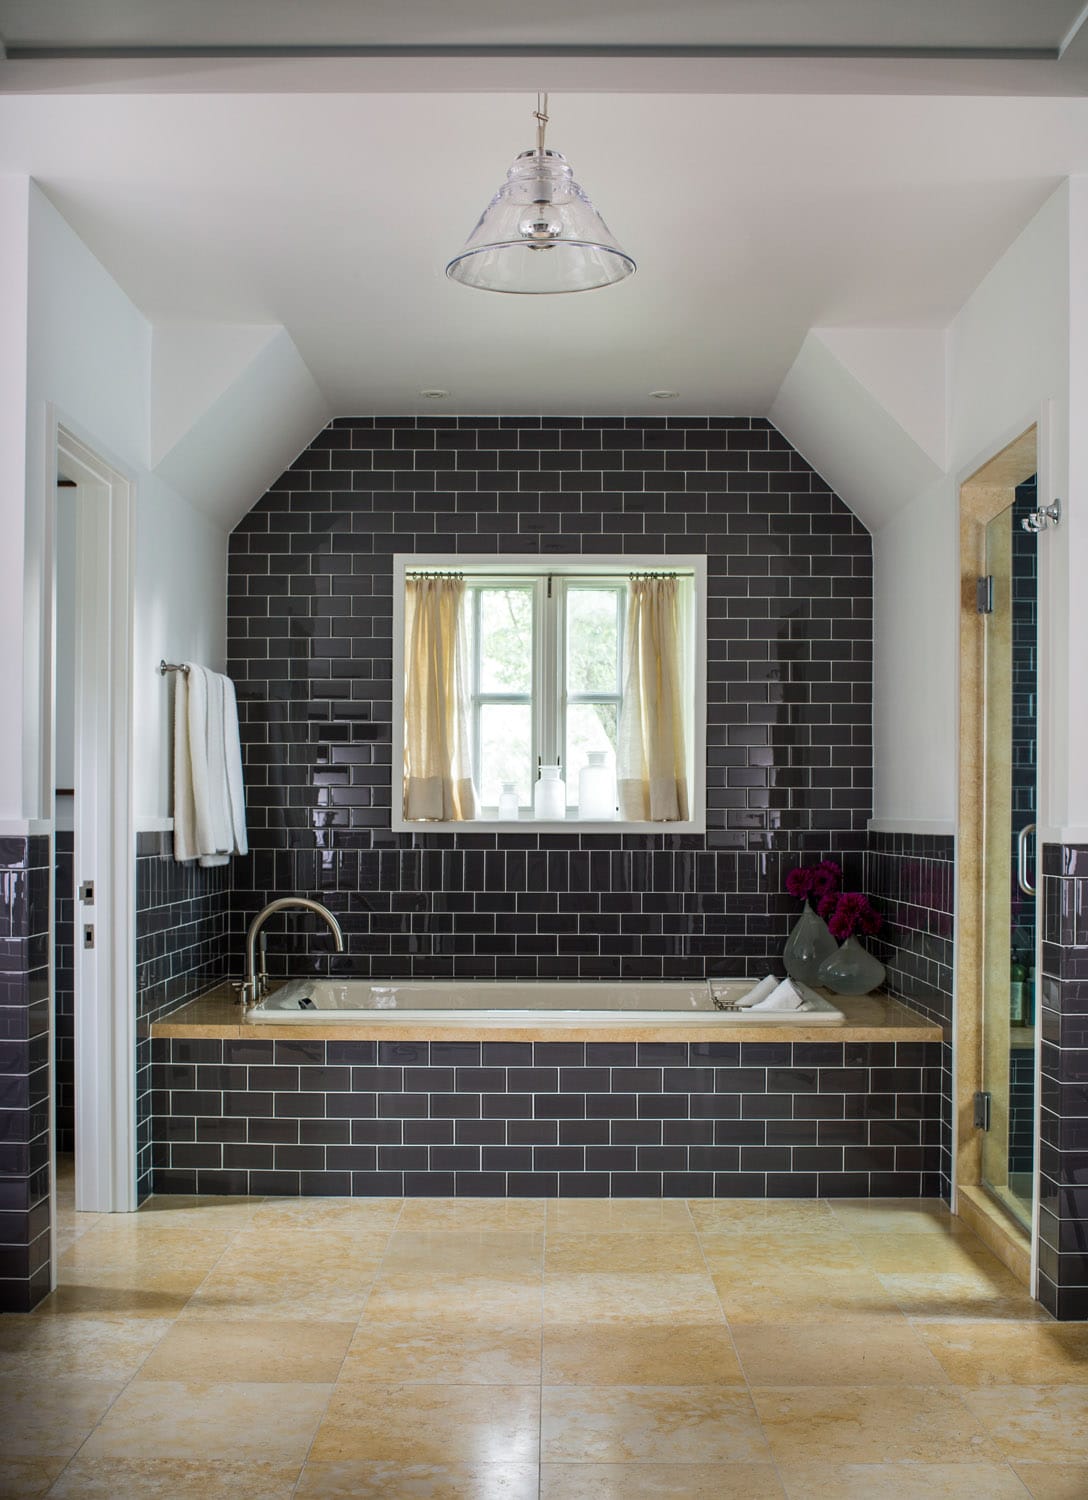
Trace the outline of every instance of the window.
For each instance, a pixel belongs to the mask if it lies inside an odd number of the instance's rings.
[[[704,825],[705,703],[705,558],[632,558],[619,565],[582,558],[524,559],[464,558],[458,571],[400,555],[394,559],[395,727],[393,805],[393,829],[488,827],[498,830],[511,828],[510,792],[517,797],[517,819],[534,828],[656,826],[677,831],[700,831]],[[632,670],[626,647],[632,576],[675,578],[680,631],[678,696],[687,799],[662,822],[649,813],[633,817],[631,799],[620,794],[625,812],[606,824],[588,823],[579,809],[580,772],[599,751],[611,776],[621,774],[630,754],[620,748],[624,729],[624,675]],[[469,772],[475,796],[457,803],[475,814],[442,812],[443,804],[408,796],[409,746],[421,742],[410,719],[421,696],[406,685],[405,663],[413,677],[413,652],[433,658],[434,650],[404,637],[416,615],[412,584],[422,578],[461,580],[457,640],[448,647],[457,657],[457,731],[437,736],[464,744],[467,764],[444,772],[427,767],[427,787],[441,774],[462,787]],[[534,816],[533,791],[541,767],[558,766],[565,784],[565,817],[541,819]],[[408,815],[407,806],[427,808],[427,816]],[[500,799],[506,792],[508,805],[500,818]]]

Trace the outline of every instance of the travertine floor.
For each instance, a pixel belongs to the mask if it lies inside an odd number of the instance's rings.
[[[34,1315],[0,1319],[0,1496],[247,1500],[335,1497],[429,1500],[637,1500],[668,1495],[710,1500],[915,1500],[1088,1498],[1088,1326],[1051,1323],[977,1240],[934,1203],[158,1199],[136,1217],[62,1216],[61,1287]]]

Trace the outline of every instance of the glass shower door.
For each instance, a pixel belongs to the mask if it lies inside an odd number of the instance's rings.
[[[1036,505],[1034,480],[1018,488],[1015,503],[989,522],[986,535],[987,577],[980,587],[980,607],[990,606],[986,615],[984,763],[983,932],[983,1087],[989,1098],[989,1127],[982,1137],[982,1179],[985,1186],[1020,1223],[1031,1225],[1034,1115],[1034,992],[1036,940],[1035,870],[1037,605],[1036,538],[1021,528],[1019,519]]]

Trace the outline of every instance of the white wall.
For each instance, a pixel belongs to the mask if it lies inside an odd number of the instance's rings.
[[[1040,490],[1064,489],[1066,481],[1069,334],[1068,325],[1069,192],[1067,184],[1056,191],[970,297],[948,330],[948,473],[884,525],[875,537],[874,820],[883,827],[954,829],[957,789],[958,553],[958,485],[984,462],[1036,420],[1045,429],[1040,456]],[[1047,576],[1068,538],[1068,532],[1045,537],[1040,544],[1041,625],[1051,662],[1065,650],[1061,599]],[[1054,775],[1041,776],[1040,824],[1054,815],[1043,807],[1057,790]],[[1049,718],[1040,721],[1041,753],[1064,735]],[[1051,711],[1062,712],[1052,693]]]
[[[9,716],[18,714],[23,701],[23,632],[27,331],[26,290],[29,235],[29,184],[25,178],[0,177],[0,356],[0,700]],[[16,831],[23,816],[23,741],[17,732],[0,733],[0,831]]]
[[[113,466],[135,480],[137,510],[135,632],[136,826],[150,826],[169,815],[169,680],[160,678],[155,668],[160,658],[198,660],[221,670],[225,660],[226,532],[148,470],[152,328],[36,186],[29,191],[30,255],[28,309],[26,508],[24,747],[21,816],[46,817],[50,807],[41,754],[42,703],[48,679],[48,635],[41,586],[45,540],[46,498],[55,481],[54,456],[48,449],[48,407],[54,405],[57,419]]]

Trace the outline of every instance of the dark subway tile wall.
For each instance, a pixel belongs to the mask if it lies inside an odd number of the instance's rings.
[[[72,1153],[74,1149],[74,1098],[75,1070],[74,1047],[74,963],[75,917],[73,856],[74,835],[69,831],[57,831],[54,836],[55,882],[54,939],[54,1063],[56,1148],[58,1153]]]
[[[938,1192],[941,1116],[939,1043],[636,1043],[279,1041],[256,1038],[239,1041],[156,1038],[153,1043],[155,1191],[253,1194],[711,1197],[920,1196]]]
[[[1040,1084],[1041,1091],[1039,1245],[1039,1300],[1060,1319],[1088,1319],[1088,846],[1046,844],[1042,849],[1043,915],[1042,971],[1036,1018],[1042,1029]]]
[[[137,996],[138,1018],[137,1063],[137,1178],[140,1198],[151,1190],[151,1024],[226,978],[231,966],[229,923],[231,866],[204,868],[195,862],[177,863],[173,856],[173,835],[168,833],[141,833],[137,837]]]
[[[886,989],[944,1028],[944,1041],[941,1045],[942,1095],[941,1196],[950,1197],[952,1176],[953,1078],[951,1040],[953,981],[953,918],[955,894],[955,852],[953,836],[869,833],[865,860],[864,889],[878,905],[884,921],[880,933],[869,945],[887,968]]]
[[[871,543],[866,530],[770,424],[760,419],[338,419],[316,439],[240,524],[230,540],[229,669],[239,690],[252,856],[236,862],[232,920],[236,948],[251,916],[271,897],[303,892],[323,899],[343,922],[348,952],[331,970],[357,976],[661,978],[764,973],[778,962],[796,907],[782,892],[783,873],[799,857],[837,856],[858,881],[871,800]],[[702,554],[708,555],[708,811],[706,836],[536,835],[529,825],[509,834],[390,834],[393,552],[448,560],[467,553]],[[327,931],[305,917],[271,933],[271,968],[297,974],[330,968]]]
[[[48,1293],[50,1272],[49,1173],[49,1029],[50,840],[46,836],[0,837],[0,1311],[27,1311]]]

